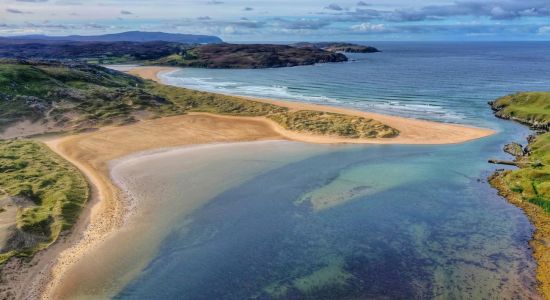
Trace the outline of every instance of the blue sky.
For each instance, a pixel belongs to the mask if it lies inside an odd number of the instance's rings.
[[[234,0],[182,0],[178,1],[152,0],[0,0],[0,35],[43,34],[57,35],[76,34],[99,34],[133,30],[173,32],[217,35],[228,41],[265,41],[340,40],[355,41],[384,40],[388,41],[413,40],[550,40],[550,0],[468,0],[462,1],[408,0],[335,0],[331,1],[297,0],[258,0],[254,1]]]

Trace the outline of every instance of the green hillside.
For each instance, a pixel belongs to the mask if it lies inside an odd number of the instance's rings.
[[[550,124],[550,92],[531,92],[527,93],[520,93],[502,97],[491,104],[497,116],[502,118],[515,120],[522,123],[527,124],[540,131],[540,134],[530,140],[529,146],[527,148],[527,155],[515,158],[520,164],[521,168],[510,171],[506,171],[501,174],[502,181],[506,184],[509,190],[516,194],[522,199],[543,207],[546,211],[550,213],[550,134],[548,131],[548,124]]]

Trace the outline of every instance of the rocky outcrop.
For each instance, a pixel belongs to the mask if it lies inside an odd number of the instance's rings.
[[[532,129],[540,133],[542,132],[546,132],[550,131],[550,122],[543,120],[539,120],[534,116],[519,116],[512,113],[506,111],[505,109],[507,106],[503,104],[497,100],[498,101],[492,101],[488,102],[494,112],[495,116],[502,119],[515,121],[528,126]]]

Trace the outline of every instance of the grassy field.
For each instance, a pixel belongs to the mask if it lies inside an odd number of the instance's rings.
[[[518,159],[522,164],[522,168],[510,171],[506,171],[501,174],[502,179],[511,191],[515,193],[522,199],[542,207],[546,211],[550,214],[550,134],[546,125],[550,123],[550,92],[531,92],[527,93],[520,93],[507,96],[501,98],[492,103],[492,107],[496,110],[496,115],[506,119],[512,119],[532,126],[536,129],[544,131],[535,138],[528,145],[529,155]]]
[[[8,246],[5,252],[0,255],[0,264],[13,256],[30,256],[37,251],[46,247],[56,240],[61,232],[70,229],[77,219],[82,208],[88,199],[89,191],[85,178],[76,168],[51,151],[44,145],[38,142],[17,140],[19,141],[0,141],[0,188],[6,196],[10,197],[19,204],[26,203],[19,206],[16,221],[16,229],[12,240],[17,241],[19,236],[26,239],[25,243],[17,242]]]

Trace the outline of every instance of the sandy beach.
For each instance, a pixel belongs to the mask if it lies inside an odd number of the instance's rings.
[[[263,99],[253,99],[287,107],[293,110],[320,110],[362,116],[380,121],[399,130],[400,134],[397,138],[383,139],[349,139],[326,136],[317,136],[287,131],[281,128],[275,123],[262,117],[235,117],[198,113],[148,120],[121,127],[106,127],[96,131],[53,139],[46,142],[51,149],[78,167],[87,177],[92,187],[92,197],[85,223],[71,234],[77,238],[70,239],[66,248],[60,253],[51,270],[41,282],[49,282],[41,292],[44,299],[58,299],[63,293],[66,271],[85,254],[102,243],[106,237],[120,226],[124,217],[124,203],[119,190],[110,179],[109,162],[133,153],[162,148],[201,144],[270,140],[288,140],[315,143],[365,143],[388,144],[449,144],[460,143],[484,137],[493,134],[494,130],[395,117],[332,107]],[[133,68],[129,73],[158,81],[159,72],[171,71],[173,68],[149,67]]]

